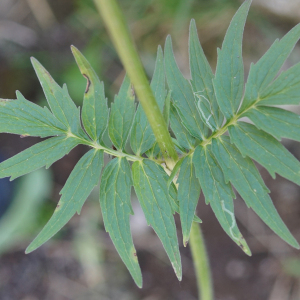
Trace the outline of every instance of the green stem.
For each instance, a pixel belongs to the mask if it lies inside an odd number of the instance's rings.
[[[190,239],[190,244],[192,255],[193,260],[196,273],[198,289],[199,299],[204,300],[213,300],[213,289],[212,284],[211,273],[210,269],[209,262],[203,237],[199,224],[195,222],[193,222],[191,230]]]
[[[113,42],[135,89],[137,95],[149,122],[166,162],[169,167],[173,167],[178,158],[177,153],[174,146],[165,121],[156,101],[150,86],[143,67],[135,47],[121,10],[116,0],[94,0],[97,7],[111,36]]]
[[[178,157],[164,118],[158,106],[150,86],[132,39],[121,11],[116,0],[94,0],[97,7],[112,38],[114,44],[128,74],[135,89],[137,95],[149,122],[160,148],[162,152],[169,170],[172,170],[178,160]],[[211,279],[208,259],[200,230],[197,224],[193,222],[190,238],[192,253],[196,271],[197,281],[200,293],[199,294],[201,300],[212,300],[213,298]]]

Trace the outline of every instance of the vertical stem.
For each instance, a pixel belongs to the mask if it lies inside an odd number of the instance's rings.
[[[143,67],[137,52],[120,8],[116,0],[94,0],[97,7],[111,36],[113,42],[135,89],[137,95],[149,122],[166,162],[169,167],[173,167],[178,158],[177,154],[170,135],[165,121],[156,101],[150,86]]]
[[[199,300],[213,300],[213,291],[211,275],[210,267],[205,245],[202,233],[199,224],[195,222],[193,222],[191,230],[190,239],[190,245],[196,274],[199,298]]]
[[[159,109],[140,60],[120,8],[115,0],[94,0],[95,3],[103,18],[104,22],[110,33],[114,44],[135,89],[154,134],[170,170],[172,170],[178,159],[176,151],[163,116]],[[204,300],[213,300],[212,283],[207,254],[205,248],[202,235],[197,223],[193,223],[191,231],[190,240],[192,254],[196,271],[197,281],[199,292],[199,299]]]

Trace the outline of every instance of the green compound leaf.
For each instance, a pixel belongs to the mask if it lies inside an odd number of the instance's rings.
[[[160,239],[168,255],[178,279],[181,280],[182,274],[181,262],[175,225],[172,208],[170,204],[169,194],[167,186],[167,178],[166,174],[161,166],[149,160],[145,159],[142,161],[137,161],[133,163],[132,168],[134,187],[147,221],[153,228]]]
[[[32,136],[45,137],[57,135],[63,135],[67,131],[67,127],[58,120],[50,113],[49,109],[45,107],[43,108],[25,99],[20,92],[17,91],[17,100],[0,99],[0,132],[3,132],[15,134],[19,134],[25,136]]]
[[[121,86],[119,93],[115,98],[114,102],[112,103],[108,126],[109,136],[111,140],[115,147],[119,150],[123,150],[126,144],[130,131],[134,117],[135,113],[135,97],[131,85],[129,77],[126,75]]]
[[[209,203],[223,229],[229,236],[247,255],[251,255],[251,252],[245,240],[237,227],[236,220],[234,214],[234,209],[233,198],[235,198],[231,185],[225,182],[223,173],[215,158],[212,153],[210,144],[205,147],[199,146],[197,147],[193,156],[193,161],[195,168],[196,175],[200,182],[205,198],[207,204]]]
[[[293,49],[296,43],[300,37],[300,24],[298,24],[284,36],[281,40],[277,39],[270,48],[265,54],[256,64],[252,64],[250,68],[248,79],[246,85],[245,96],[242,105],[241,109],[242,111],[247,108],[253,103],[259,100],[264,89],[269,85],[280,70],[285,61]]]
[[[83,132],[81,128],[79,111],[78,109],[70,97],[67,90],[66,85],[62,88],[58,85],[46,70],[36,59],[32,58],[31,60],[36,73],[38,77],[52,112],[56,118],[60,120],[63,124],[67,125],[68,129],[72,131],[74,134],[78,134],[83,135]]]
[[[214,75],[213,74],[210,66],[204,53],[199,40],[197,32],[195,20],[193,18],[190,23],[189,46],[189,56],[191,75],[192,78],[191,83],[197,103],[199,111],[203,112],[200,115],[202,119],[210,128],[213,132],[221,126],[224,118],[219,108],[214,91],[213,82]]]
[[[184,246],[187,246],[190,234],[192,224],[195,213],[196,208],[200,195],[201,188],[198,180],[195,175],[195,170],[194,166],[192,162],[193,154],[185,157],[181,165],[179,175],[177,181],[178,185],[178,197],[180,209],[180,216],[182,228],[183,238],[183,242]]]
[[[287,151],[285,147],[272,136],[250,124],[243,122],[239,122],[235,125],[229,127],[229,131],[231,139],[240,151],[243,156],[248,156],[254,159],[269,171],[273,178],[275,178],[275,172],[284,177],[300,185],[300,163],[291,153]]]
[[[105,98],[103,82],[100,81],[96,73],[87,60],[79,50],[75,47],[71,45],[71,49],[81,73],[87,81],[86,89],[84,94],[84,98],[82,110],[82,122],[87,133],[94,141],[101,140],[104,132],[107,127],[108,118],[108,114],[107,99]]]
[[[51,218],[43,229],[28,247],[25,253],[30,253],[39,247],[47,241],[53,236],[73,217],[76,212],[79,214],[84,203],[94,187],[98,184],[103,164],[103,151],[92,149],[81,158],[71,173],[65,185],[60,193],[62,196]]]
[[[101,179],[100,192],[100,202],[105,228],[109,234],[119,254],[129,271],[138,286],[142,288],[142,277],[135,248],[133,244],[130,228],[129,216],[133,213],[130,200],[131,186],[133,186],[130,166],[126,159],[127,158],[116,158],[109,162],[105,168]]]
[[[171,37],[169,35],[166,40],[165,47],[165,62],[166,74],[168,85],[172,93],[172,99],[178,113],[183,124],[190,133],[190,134],[199,139],[202,140],[205,138],[208,132],[208,127],[205,126],[200,117],[192,88],[188,80],[184,78],[179,69],[175,60],[174,54],[173,54]]]
[[[271,84],[261,93],[259,103],[258,101],[257,105],[298,105],[300,101],[300,62],[286,71],[281,73],[275,81]]]
[[[171,102],[170,107],[170,118],[171,128],[175,135],[178,142],[180,146],[186,149],[193,149],[195,144],[195,138],[190,135],[189,133],[182,124],[182,122],[173,104]]]
[[[140,155],[144,153],[152,147],[156,140],[152,130],[145,114],[141,105],[139,103],[136,113],[134,121],[132,126],[130,144],[133,151],[136,155]],[[165,99],[166,92],[165,87],[165,75],[163,57],[163,53],[161,47],[159,46],[157,51],[157,55],[154,72],[151,83],[151,87],[158,105],[161,111],[163,110]]]
[[[272,135],[279,140],[283,137],[297,141],[300,141],[300,116],[296,114],[286,110],[274,107],[260,106],[253,108],[243,115],[250,118],[257,127]]]
[[[48,168],[56,161],[60,159],[67,154],[76,146],[79,144],[79,140],[75,138],[72,138],[64,136],[60,136],[58,137],[53,137],[39,143],[25,150],[0,164],[0,178],[11,177],[11,181],[12,180],[26,174],[45,166]]]
[[[171,38],[167,37],[164,60],[162,48],[158,48],[154,74],[150,85],[167,124],[171,128],[177,139],[172,138],[180,157],[170,174],[167,166],[163,169],[164,161],[151,128],[140,104],[135,115],[134,93],[131,89],[129,78],[125,77],[120,91],[111,107],[110,117],[103,85],[85,57],[73,46],[72,51],[81,72],[87,83],[81,116],[85,132],[81,126],[80,111],[70,97],[66,85],[60,87],[36,59],[31,59],[51,109],[42,108],[28,101],[18,92],[16,100],[0,99],[0,132],[46,137],[55,135],[0,164],[0,178],[9,176],[13,179],[43,166],[48,167],[80,143],[95,147],[83,156],[75,167],[61,192],[62,196],[52,217],[41,232],[25,251],[31,252],[44,243],[61,229],[76,212],[80,212],[85,201],[100,178],[104,151],[117,157],[108,163],[103,173],[100,189],[100,201],[105,226],[118,252],[138,286],[142,287],[142,278],[130,230],[130,216],[133,212],[130,201],[131,188],[133,184],[148,223],[152,226],[162,242],[177,276],[181,281],[182,271],[176,229],[173,214],[178,213],[181,219],[184,245],[188,242],[192,222],[201,222],[195,211],[201,188],[222,227],[234,242],[241,247],[246,254],[252,255],[236,224],[233,200],[235,196],[231,184],[235,187],[248,206],[252,208],[270,228],[288,243],[297,248],[298,244],[280,218],[268,194],[268,190],[253,162],[252,158],[268,169],[273,177],[277,173],[300,185],[300,163],[276,140],[285,137],[300,141],[300,115],[268,105],[298,104],[300,91],[300,63],[275,78],[300,36],[300,25],[295,26],[281,41],[276,41],[258,63],[251,66],[241,111],[237,116],[244,90],[244,69],[242,59],[242,39],[245,23],[251,0],[246,0],[234,16],[227,31],[222,47],[218,52],[217,72],[214,77],[199,41],[195,21],[191,20],[189,40],[189,57],[192,81],[185,79],[178,67],[173,53]],[[131,147],[136,156],[128,154],[125,147],[129,134]],[[256,126],[237,121],[244,116],[249,117]],[[166,98],[165,75],[170,89]],[[132,174],[127,158],[133,161]],[[225,117],[229,121],[221,129]],[[112,142],[118,151],[111,150]],[[228,128],[230,136],[223,136]],[[214,134],[208,137],[210,131]]]
[[[248,12],[252,0],[246,0],[241,6],[234,16],[226,33],[222,46],[222,50],[218,50],[218,56],[216,72],[214,82],[215,92],[219,106],[226,119],[230,119],[236,112],[240,104],[243,95],[244,87],[244,69],[242,57],[242,41],[244,28]]]
[[[268,194],[268,190],[265,186],[263,181],[259,173],[251,159],[247,157],[243,157],[234,145],[231,144],[229,137],[226,136],[221,138],[213,139],[212,144],[212,150],[215,157],[223,170],[226,182],[230,181],[244,200],[248,207],[251,207],[264,222],[279,236],[290,245],[296,248],[299,248],[299,244],[291,234],[281,219]]]

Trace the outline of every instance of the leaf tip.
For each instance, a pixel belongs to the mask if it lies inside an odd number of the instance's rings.
[[[162,46],[160,45],[158,45],[157,53],[161,53],[162,54],[163,53]]]
[[[29,254],[35,250],[37,249],[34,247],[32,247],[32,243],[26,248],[25,253],[25,254]]]
[[[248,247],[247,249],[243,249],[244,253],[249,256],[251,257],[252,255],[252,253],[250,249]]]
[[[182,281],[182,272],[180,268],[180,272],[179,270],[177,274],[176,272],[176,275],[179,281]]]
[[[81,53],[78,48],[73,45],[70,46],[71,50],[71,51],[76,61],[77,61],[77,59]]]
[[[139,275],[134,277],[135,278],[133,278],[135,282],[139,289],[140,287],[140,290],[143,286],[143,283],[142,276],[139,272]]]
[[[72,53],[74,51],[78,51],[77,47],[76,47],[73,45],[70,46]]]
[[[246,255],[251,256],[252,256],[252,253],[243,236],[240,236],[239,241],[238,240],[237,244],[243,251]]]
[[[36,58],[32,57],[30,59],[33,66],[35,68],[39,66],[41,66],[41,64]]]
[[[189,26],[190,31],[197,29],[196,28],[196,24],[195,19],[192,18],[190,22],[190,28]]]
[[[166,42],[165,43],[166,45],[170,45],[172,48],[172,39],[170,34],[168,34],[166,38]]]
[[[19,98],[23,96],[19,90],[16,90],[16,96],[19,101]]]
[[[177,262],[175,263],[171,262],[173,268],[175,272],[176,276],[180,282],[182,279],[182,269],[180,261],[178,264]]]
[[[300,248],[300,246],[296,239],[293,237],[293,240],[292,240],[288,242],[293,248],[294,246],[294,248],[299,250]]]

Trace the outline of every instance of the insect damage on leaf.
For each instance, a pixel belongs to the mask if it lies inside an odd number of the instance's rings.
[[[85,77],[87,81],[86,89],[85,90],[85,94],[88,93],[88,92],[90,88],[91,82],[89,78],[86,74],[82,74],[84,78]]]

